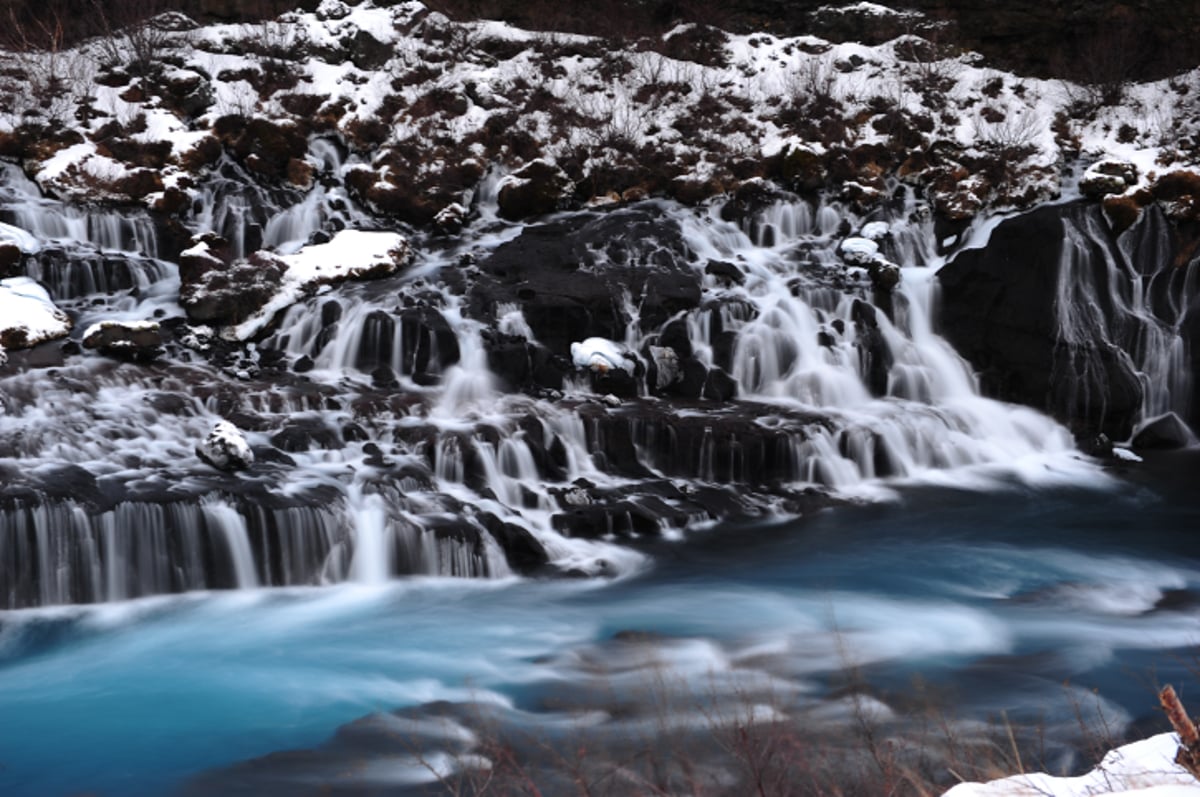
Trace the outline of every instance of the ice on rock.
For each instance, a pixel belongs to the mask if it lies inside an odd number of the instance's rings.
[[[29,277],[14,277],[0,280],[0,344],[8,348],[24,348],[66,336],[72,327],[72,323],[68,315],[56,306],[45,289]]]
[[[633,376],[637,365],[624,347],[609,339],[598,337],[592,337],[579,342],[572,343],[570,349],[573,363],[577,368],[590,370],[604,374],[613,369],[621,369]]]
[[[228,421],[219,421],[212,429],[204,441],[196,446],[196,453],[203,460],[217,469],[229,471],[247,469],[254,461],[254,454],[240,430]]]

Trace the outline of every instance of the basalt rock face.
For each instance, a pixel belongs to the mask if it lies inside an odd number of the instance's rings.
[[[594,336],[619,339],[625,334],[625,301],[638,308],[642,329],[653,329],[680,311],[696,308],[701,300],[700,275],[689,262],[678,224],[658,213],[652,204],[595,216],[586,214],[526,229],[519,237],[499,247],[479,265],[480,275],[469,293],[473,316],[493,316],[500,305],[519,306],[537,340],[552,351],[567,351],[571,342]]]
[[[987,247],[962,252],[938,274],[942,290],[941,325],[943,334],[981,374],[983,390],[1002,399],[1043,407],[1050,405],[1050,375],[1053,369],[1056,328],[1053,304],[1058,270],[1057,266],[1063,233],[1059,209],[1045,208],[1004,223],[994,231]]]
[[[1148,208],[1135,226],[1118,237],[1111,232],[1095,203],[1077,203],[1040,209],[998,225],[986,247],[964,251],[939,273],[943,300],[941,318],[942,332],[980,373],[984,391],[1002,399],[1028,404],[1054,414],[1083,436],[1101,432],[1115,439],[1128,439],[1136,423],[1168,411],[1178,411],[1195,423],[1197,416],[1191,381],[1196,369],[1197,326],[1196,311],[1195,283],[1186,276],[1196,265],[1181,258],[1179,234],[1155,207]]]

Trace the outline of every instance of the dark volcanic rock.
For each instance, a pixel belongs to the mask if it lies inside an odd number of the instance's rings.
[[[1174,412],[1170,412],[1151,420],[1142,426],[1135,434],[1132,441],[1134,448],[1141,450],[1152,449],[1170,449],[1183,448],[1191,442],[1192,436],[1186,424]]]
[[[514,173],[502,187],[497,197],[499,212],[502,217],[514,221],[547,214],[567,207],[575,186],[562,170],[542,160],[536,160]]]
[[[623,296],[626,292],[638,310],[644,330],[655,328],[680,311],[697,307],[701,297],[699,273],[692,267],[677,224],[651,205],[598,215],[582,214],[563,221],[527,228],[519,237],[497,248],[479,267],[483,273],[469,291],[471,313],[480,318],[494,318],[498,304],[519,304],[536,339],[554,353],[567,353],[570,343],[596,336],[622,340],[627,322]]]
[[[1042,208],[1000,224],[985,248],[964,251],[937,274],[943,291],[941,322],[945,337],[981,372],[984,391],[993,396],[1045,409],[1084,433],[1104,432],[1114,439],[1126,439],[1141,402],[1141,386],[1126,354],[1105,342],[1103,330],[1093,340],[1069,347],[1061,342],[1056,311],[1056,297],[1065,235],[1064,222],[1075,224],[1097,209],[1076,204]],[[1106,266],[1103,253],[1094,251],[1087,268],[1104,271]],[[1112,246],[1112,242],[1094,242],[1094,246]]]
[[[155,358],[161,353],[163,340],[161,329],[157,323],[149,322],[132,322],[104,321],[88,329],[82,342],[84,347],[118,359],[137,361],[145,361]]]

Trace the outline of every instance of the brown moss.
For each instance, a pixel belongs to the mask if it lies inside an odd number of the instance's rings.
[[[1105,197],[1102,202],[1102,207],[1115,234],[1119,234],[1133,225],[1140,216],[1141,208],[1136,199],[1130,196],[1120,195],[1111,195]]]
[[[141,168],[130,172],[114,183],[112,187],[113,191],[135,201],[143,198],[152,193],[162,191],[164,186],[161,177],[157,171],[151,169]]]
[[[1151,189],[1155,198],[1161,201],[1170,201],[1186,196],[1200,197],[1200,173],[1188,170],[1176,170],[1163,175],[1152,185]]]
[[[305,160],[298,158],[292,158],[288,161],[287,168],[287,181],[298,187],[306,189],[312,187],[314,179],[314,175],[315,171],[312,165]]]
[[[208,136],[198,140],[192,147],[179,156],[179,165],[189,172],[195,174],[216,163],[222,154],[222,146],[216,137]]]

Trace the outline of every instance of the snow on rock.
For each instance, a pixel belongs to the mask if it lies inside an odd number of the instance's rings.
[[[603,374],[613,369],[620,369],[633,376],[636,369],[636,362],[623,346],[606,338],[592,337],[579,342],[573,342],[570,347],[573,364],[580,369],[586,369]]]
[[[23,253],[36,253],[40,251],[41,245],[36,236],[21,228],[0,222],[0,245],[12,245]]]
[[[153,321],[126,321],[106,320],[91,325],[84,332],[82,343],[85,348],[98,350],[100,353],[120,359],[143,360],[151,359],[161,353],[162,337],[160,325]]]
[[[860,232],[860,237],[877,242],[886,238],[890,233],[890,226],[887,222],[881,221],[875,221],[867,223],[863,226]]]
[[[0,115],[0,133],[43,122],[51,109],[70,134],[47,142],[30,135],[22,157],[43,187],[65,197],[185,208],[223,152],[254,173],[314,191],[301,130],[328,128],[357,158],[341,176],[351,199],[400,220],[424,225],[498,172],[514,175],[500,187],[505,218],[530,218],[572,203],[659,193],[699,202],[742,181],[727,164],[760,162],[771,178],[800,191],[842,187],[844,198],[862,211],[882,202],[892,176],[923,189],[939,212],[959,222],[992,208],[1023,207],[1063,192],[1061,164],[1102,154],[1139,164],[1193,166],[1196,151],[1175,145],[1196,133],[1191,97],[1171,88],[1192,85],[1200,72],[1125,88],[1125,102],[1102,107],[1055,133],[1054,120],[1069,109],[1082,87],[983,68],[973,53],[913,61],[913,52],[959,52],[900,32],[917,29],[922,15],[869,2],[820,8],[815,15],[845,18],[829,30],[867,26],[892,33],[873,45],[826,40],[810,35],[781,38],[759,32],[715,36],[717,56],[705,63],[670,56],[685,51],[700,28],[684,24],[663,37],[664,50],[613,51],[599,38],[561,33],[548,36],[495,21],[453,21],[417,2],[385,3],[321,0],[257,24],[170,27],[165,42],[161,85],[114,86],[99,82],[45,110],[33,103]],[[91,41],[62,56],[96,70],[105,56],[101,43]],[[246,130],[217,131],[219,119],[247,119]],[[881,146],[894,153],[887,167],[873,155]],[[264,79],[280,69],[287,80]]]
[[[340,0],[322,0],[318,6],[315,13],[318,19],[323,21],[340,20],[345,18],[350,15],[350,9],[345,3]]]
[[[879,256],[879,244],[866,237],[847,237],[840,245],[839,250],[844,261],[850,265],[867,266],[874,262]]]
[[[40,343],[66,336],[72,327],[72,322],[65,312],[56,307],[46,291],[36,282],[26,276],[0,280],[0,345],[9,349],[31,347]]]
[[[196,446],[196,454],[205,462],[220,470],[231,471],[247,469],[254,463],[253,452],[239,429],[227,421],[219,421],[212,429],[204,441]]]
[[[1111,158],[1104,158],[1090,165],[1081,178],[1079,184],[1080,191],[1087,196],[1098,196],[1123,193],[1138,183],[1139,172],[1136,165],[1127,161]]]
[[[284,267],[281,280],[273,296],[244,320],[223,333],[226,337],[238,340],[249,340],[270,323],[275,314],[298,301],[314,288],[351,279],[380,277],[395,273],[410,257],[411,249],[406,238],[398,233],[343,230],[335,235],[329,242],[305,247],[295,254],[272,257]]]
[[[434,226],[440,233],[451,234],[458,232],[465,226],[469,213],[468,209],[459,203],[455,202],[446,206],[435,215],[433,221]]]
[[[1200,797],[1200,782],[1174,761],[1179,745],[1178,735],[1171,733],[1164,733],[1111,750],[1096,768],[1084,775],[1076,777],[1054,777],[1044,773],[1023,774],[985,783],[962,783],[946,792],[942,797],[1098,797],[1102,795],[1122,795],[1129,797]]]
[[[1143,462],[1143,458],[1129,449],[1114,446],[1112,449],[1112,455],[1117,459],[1136,463]]]

